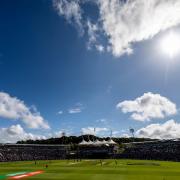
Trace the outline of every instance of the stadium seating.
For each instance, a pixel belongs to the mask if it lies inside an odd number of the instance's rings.
[[[66,158],[67,152],[69,150],[69,146],[61,145],[40,145],[20,144],[22,145],[14,144],[1,144],[0,147],[0,162],[9,161],[14,161],[33,160],[39,160],[64,159]]]
[[[35,160],[54,160],[72,158],[113,158],[119,158],[138,159],[159,160],[163,160],[180,161],[180,140],[166,140],[162,141],[136,142],[126,143],[122,143],[120,150],[118,144],[113,144],[111,143],[107,144],[108,140],[104,145],[102,141],[96,141],[93,143],[82,141],[84,143],[79,143],[79,146],[76,145],[77,149],[72,149],[73,146],[67,145],[56,145],[48,144],[50,145],[38,144],[0,144],[0,162],[11,161]]]
[[[126,143],[124,149],[123,153],[117,155],[118,158],[122,158],[139,159],[158,160],[167,160],[180,161],[180,141],[169,140],[165,140],[163,141],[146,142],[134,143]]]

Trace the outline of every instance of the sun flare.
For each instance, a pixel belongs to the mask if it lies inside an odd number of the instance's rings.
[[[172,58],[178,54],[180,53],[180,35],[177,34],[173,32],[171,32],[165,36],[164,37],[161,42],[161,49],[163,53],[167,55],[171,58]]]

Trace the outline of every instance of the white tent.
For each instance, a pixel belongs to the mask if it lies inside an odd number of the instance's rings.
[[[90,141],[85,141],[83,138],[82,142],[79,143],[79,145],[92,145],[97,146],[104,145],[108,146],[106,145],[110,146],[108,145],[114,145],[118,143],[115,142],[111,139],[110,138],[107,142],[106,140],[100,141],[97,139],[94,141],[88,140]]]
[[[79,143],[79,145],[88,145],[88,142],[83,139],[82,142]]]
[[[110,138],[107,142],[109,144],[113,144],[111,145],[116,144],[118,143],[115,142],[111,139]]]
[[[94,145],[101,145],[102,143],[102,141],[99,141],[98,139],[94,141]]]
[[[93,145],[94,143],[94,142],[90,140],[86,143],[89,145]]]
[[[102,144],[107,144],[109,142],[105,140],[104,141],[103,139]]]

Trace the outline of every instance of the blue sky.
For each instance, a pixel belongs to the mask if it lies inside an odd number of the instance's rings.
[[[137,136],[168,138],[179,138],[180,123],[178,110],[180,106],[179,91],[180,63],[178,54],[172,57],[162,52],[159,45],[163,38],[171,31],[179,34],[180,13],[175,16],[170,11],[168,18],[160,11],[151,23],[150,18],[141,13],[137,14],[137,19],[127,20],[125,17],[124,24],[117,18],[127,14],[122,8],[129,8],[129,12],[133,14],[132,3],[114,1],[108,0],[110,8],[101,0],[97,3],[88,1],[83,3],[79,0],[71,1],[62,0],[56,1],[40,0],[36,1],[24,0],[11,1],[5,0],[0,2],[0,89],[1,93],[0,102],[0,134],[2,141],[11,142],[25,138],[43,138],[53,136],[59,136],[62,131],[74,135],[78,135],[82,132],[90,132],[95,126],[99,135],[109,135],[112,128],[115,136],[127,135],[130,127],[136,128]],[[145,98],[147,95],[150,100],[144,105],[137,105],[136,98]],[[180,8],[178,1],[164,3],[164,7]],[[159,24],[152,28],[153,24],[147,24],[143,29],[139,26],[147,21],[149,23]],[[140,113],[141,118],[133,118],[132,113]],[[137,9],[147,5],[141,0],[142,6],[136,4]],[[149,6],[150,10],[160,10],[155,6]],[[108,19],[108,13],[114,18],[116,23],[112,23],[114,19]],[[153,108],[158,111],[151,115]],[[163,25],[164,19],[170,22]],[[115,7],[114,13],[109,11]],[[171,131],[164,133],[170,127]],[[16,108],[23,104],[23,108]],[[117,13],[122,10],[122,14]],[[114,29],[109,28],[114,25]],[[118,108],[118,103],[122,103]],[[7,115],[12,113],[12,116]]]

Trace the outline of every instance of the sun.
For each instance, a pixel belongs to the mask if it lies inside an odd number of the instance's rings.
[[[176,56],[180,53],[180,35],[174,32],[169,32],[168,34],[163,37],[160,44],[162,52],[167,55],[171,58],[175,57]]]

